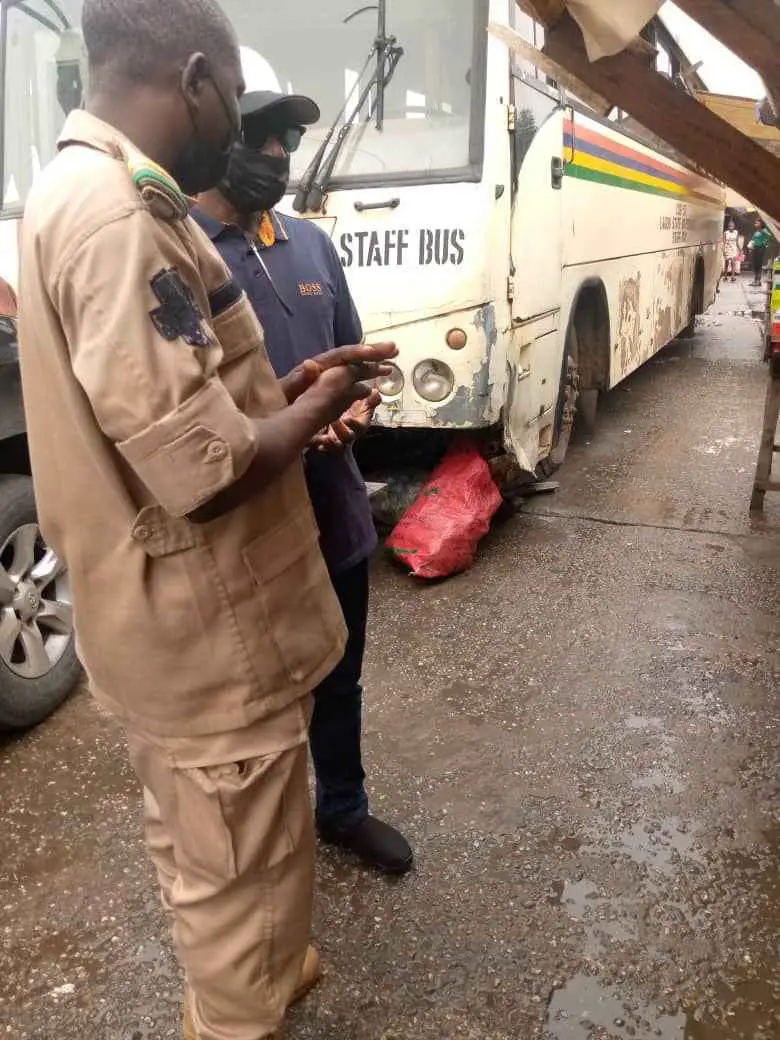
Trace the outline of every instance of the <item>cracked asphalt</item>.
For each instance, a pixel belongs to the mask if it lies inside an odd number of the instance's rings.
[[[315,933],[327,967],[323,984],[289,1017],[291,1040],[759,1040],[780,1037],[780,774],[779,769],[780,495],[769,495],[762,519],[747,515],[766,382],[754,299],[742,283],[726,286],[693,340],[675,343],[603,400],[596,435],[573,444],[555,495],[537,497],[489,535],[471,572],[440,584],[420,585],[377,555],[366,683],[366,756],[374,810],[403,828],[417,848],[417,871],[392,883],[356,868],[336,850],[319,849]],[[180,1035],[181,981],[141,840],[139,795],[116,726],[81,692],[41,728],[0,744],[0,1033],[16,1040],[157,1040]]]

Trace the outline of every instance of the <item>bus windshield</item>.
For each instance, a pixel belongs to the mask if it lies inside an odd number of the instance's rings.
[[[333,180],[379,184],[401,179],[436,180],[478,167],[482,118],[472,100],[487,34],[479,31],[475,11],[486,7],[485,0],[454,4],[448,0],[385,0],[386,32],[403,51],[384,92],[384,120],[380,131],[375,116],[377,90],[370,91],[360,111],[353,110],[363,90],[354,85],[365,67],[361,84],[367,84],[377,61],[366,63],[378,30],[378,4],[362,6],[353,0],[307,0],[275,6],[271,17],[261,18],[255,0],[220,0],[238,33],[250,87],[311,95],[323,112],[319,125],[310,129],[294,157],[293,182],[301,175],[352,93],[344,118],[353,120],[333,171]],[[58,136],[68,112],[84,103],[86,68],[80,25],[82,0],[2,0],[3,36],[2,208],[7,215],[21,210],[38,170],[53,158]]]
[[[53,158],[57,139],[68,112],[82,104],[84,67],[82,38],[78,30],[83,0],[3,0],[3,66],[4,70],[2,138],[2,210],[13,212],[21,209],[38,170]]]
[[[334,179],[355,178],[365,182],[381,182],[406,175],[436,178],[438,174],[466,169],[475,159],[471,136],[471,88],[477,47],[486,47],[485,26],[480,34],[475,27],[475,8],[482,3],[454,3],[450,0],[386,0],[386,31],[404,51],[385,90],[383,127],[378,131],[373,113],[376,91],[372,91],[361,112],[346,111],[355,123],[342,148],[334,172]],[[308,132],[294,158],[293,177],[301,175],[339,113],[366,61],[378,30],[377,4],[364,6],[355,0],[305,0],[276,6],[272,18],[258,19],[255,5],[237,0],[222,0],[238,32],[242,46],[254,53],[246,63],[263,61],[270,81],[267,88],[312,96],[322,108],[322,121]],[[375,66],[375,61],[366,72],[365,82]],[[358,100],[360,88],[353,94],[353,103]]]

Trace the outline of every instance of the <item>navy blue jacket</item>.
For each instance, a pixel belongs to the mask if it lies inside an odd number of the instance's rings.
[[[329,237],[312,222],[272,213],[277,242],[268,248],[256,237],[253,249],[240,229],[208,217],[196,209],[191,214],[211,239],[250,300],[264,329],[266,349],[277,376],[282,377],[303,361],[335,347],[361,342],[362,328],[337,253]],[[376,536],[365,486],[351,450],[338,454],[307,453],[306,466],[308,487],[320,531],[322,552],[332,575],[340,574],[366,559],[376,546]]]

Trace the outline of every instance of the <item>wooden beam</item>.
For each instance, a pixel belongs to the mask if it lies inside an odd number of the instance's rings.
[[[679,0],[678,6],[763,77],[769,95],[776,97],[780,96],[780,63],[777,58],[780,51],[780,18],[777,6],[769,0],[730,0],[729,4],[721,0]]]
[[[596,112],[605,115],[612,109],[612,104],[553,60],[546,54],[526,41],[517,31],[498,23],[491,22],[488,26],[488,32],[507,45],[512,52],[527,61],[558,82]]]
[[[749,65],[754,68],[767,71],[776,69],[780,44],[780,20],[777,6],[770,0],[730,0],[729,4],[722,0],[676,0],[678,6]]]
[[[565,12],[565,0],[516,0],[517,4],[524,12],[547,28],[551,28]]]
[[[648,67],[644,61],[626,52],[591,63],[587,58],[581,31],[567,13],[547,35],[544,52],[592,89],[631,115],[652,132],[775,218],[780,220],[780,160],[710,111],[667,79]]]

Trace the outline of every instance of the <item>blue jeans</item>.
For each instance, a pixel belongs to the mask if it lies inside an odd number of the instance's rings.
[[[343,659],[330,675],[314,690],[314,707],[309,736],[317,783],[316,819],[320,829],[349,826],[365,818],[368,813],[368,800],[364,785],[365,776],[361,754],[362,704],[361,674],[365,647],[369,592],[369,561],[367,560],[332,579],[334,588],[339,599],[348,629],[348,641]]]

